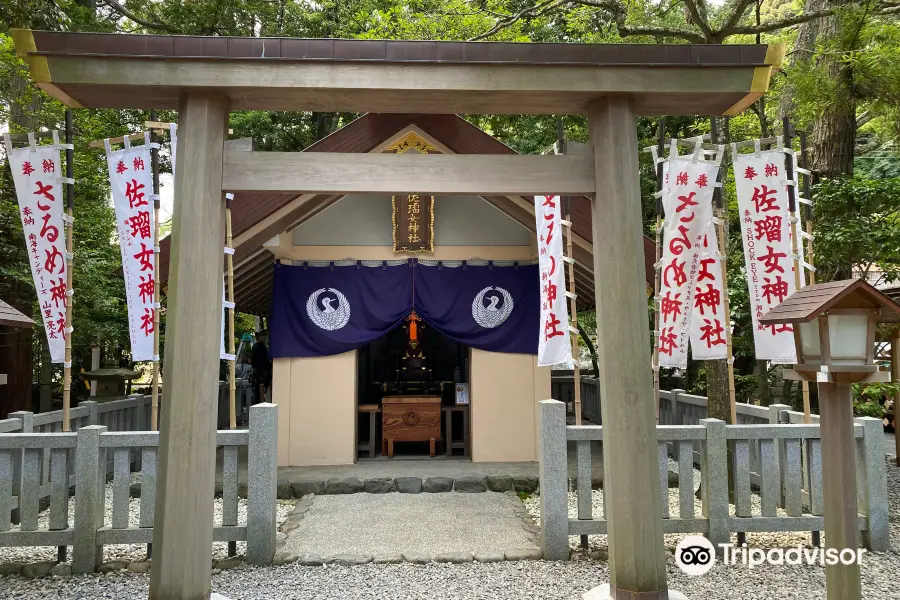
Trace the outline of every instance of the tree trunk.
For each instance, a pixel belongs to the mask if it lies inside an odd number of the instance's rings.
[[[772,403],[772,394],[769,386],[768,373],[768,366],[766,360],[756,360],[755,372],[757,377],[757,388],[758,397],[761,406],[770,406]]]
[[[706,361],[705,369],[706,373],[706,381],[708,402],[707,417],[712,418],[720,419],[730,424],[730,405],[727,363],[723,360],[716,360],[714,361]]]
[[[799,26],[791,55],[793,64],[808,62],[815,48],[821,25],[821,21],[816,18]],[[782,91],[779,107],[779,121],[785,117],[791,117],[793,113],[793,101],[794,89],[788,77]],[[809,13],[824,9],[830,0],[805,0],[802,12]]]

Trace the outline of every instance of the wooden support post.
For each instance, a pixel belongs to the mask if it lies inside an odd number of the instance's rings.
[[[737,424],[736,415],[736,399],[733,352],[733,344],[731,326],[730,303],[728,292],[727,263],[728,235],[726,225],[728,221],[727,210],[727,204],[724,200],[723,187],[716,187],[714,191],[714,205],[715,213],[719,220],[717,226],[718,248],[720,256],[724,317],[726,336],[726,354],[730,415],[730,424]],[[717,118],[713,116],[710,120],[712,141],[716,144],[719,140]],[[719,183],[723,182],[723,169],[720,168],[717,177]]]
[[[823,471],[828,474],[823,479],[825,543],[827,549],[851,549],[855,552],[859,545],[858,501],[857,497],[855,440],[851,389],[849,381],[839,379],[831,383],[819,383],[821,441],[823,457]],[[834,565],[826,565],[827,600],[859,600],[861,596],[860,566],[857,561],[847,566],[839,561]]]
[[[74,296],[66,298],[65,349],[63,387],[63,411],[62,432],[69,432],[71,427],[70,418],[71,390],[72,337],[71,333]],[[66,230],[66,290],[72,290],[74,249],[73,243],[74,227],[73,215],[74,209],[74,182],[68,182],[66,186],[66,212],[68,219],[68,226]],[[66,144],[73,144],[73,117],[71,109],[66,109],[65,114],[65,136]],[[74,150],[68,147],[65,152],[66,160],[66,177],[71,180],[74,176]]]
[[[152,366],[150,431],[158,431],[159,377],[159,371],[160,309],[159,254],[160,232],[160,207],[159,150],[151,147],[151,169],[153,186],[154,202],[154,271],[157,275],[154,287],[154,333],[153,350],[154,358]],[[151,142],[156,142],[156,132],[151,130]],[[156,115],[155,111],[150,111],[150,119],[155,121]]]
[[[785,167],[787,180],[794,182],[787,187],[789,204],[789,215],[791,223],[791,244],[793,259],[795,291],[803,288],[803,280],[801,271],[803,267],[799,258],[799,231],[797,217],[797,210],[796,191],[797,183],[795,179],[794,159],[792,153],[785,153]],[[803,403],[804,421],[805,425],[811,423],[811,414],[809,388],[809,383],[804,380],[801,384]],[[783,120],[783,137],[786,150],[791,150],[793,136],[789,120],[786,116]]]
[[[235,374],[236,364],[234,334],[235,311],[233,254],[229,252],[226,256],[227,274],[227,296],[232,305],[227,308],[228,314],[227,328],[228,346],[228,352],[231,357],[228,361],[229,365],[229,424],[231,429],[237,428]],[[226,198],[225,225],[226,229],[226,238],[225,245],[227,249],[232,249],[232,232],[231,209],[233,195],[227,193]],[[266,401],[262,397],[260,401]]]
[[[658,515],[662,501],[659,482],[657,438],[652,397],[651,358],[646,305],[638,156],[634,101],[624,97],[609,97],[595,101],[587,107],[590,138],[593,148],[596,184],[597,194],[592,200],[595,288],[597,311],[598,352],[603,376],[600,381],[604,430],[604,486],[609,490],[628,489],[628,493],[606,494],[610,564],[610,595],[613,600],[663,598],[667,592],[662,520],[647,515]]]
[[[221,186],[224,143],[228,117],[228,100],[214,92],[191,91],[182,94],[179,107],[178,168],[175,179],[175,197],[180,199],[173,220],[167,320],[169,334],[166,339],[164,397],[170,399],[161,416],[157,504],[153,534],[154,553],[149,596],[150,600],[190,600],[207,597],[210,589],[210,551],[213,534],[213,505],[210,499],[215,477],[216,415],[221,327],[221,277],[224,206]]]
[[[658,265],[661,259],[661,236],[664,213],[662,194],[664,182],[662,161],[664,149],[665,131],[665,117],[661,117],[658,126],[658,139],[656,149],[654,170],[656,174],[656,190],[659,195],[656,199],[655,206],[656,215],[655,226],[655,250],[653,299],[654,315],[654,327],[651,339],[653,354],[652,366],[653,372],[653,388],[657,425],[659,422],[660,375],[659,358],[659,340],[660,318],[658,298],[660,294],[661,280],[661,271]]]

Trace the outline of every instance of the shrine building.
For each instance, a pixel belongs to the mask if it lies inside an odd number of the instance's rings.
[[[536,367],[539,284],[533,196],[439,196],[398,190],[398,194],[298,194],[290,192],[235,192],[232,208],[236,309],[266,317],[273,364],[272,401],[279,405],[278,464],[285,466],[346,464],[386,455],[465,456],[476,462],[538,461],[537,402],[550,397],[550,367]],[[515,154],[513,150],[457,115],[369,114],[362,116],[304,151],[326,153]],[[571,202],[578,310],[590,310],[594,305],[591,210],[588,197],[577,196]],[[653,289],[654,242],[644,237],[646,285]],[[160,281],[168,281],[169,238],[161,241]],[[231,151],[253,150],[252,139],[227,141]]]

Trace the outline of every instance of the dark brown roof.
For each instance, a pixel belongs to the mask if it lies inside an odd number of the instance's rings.
[[[0,325],[21,328],[31,328],[34,324],[33,320],[25,315],[2,300],[0,300]]]
[[[226,37],[115,34],[33,31],[37,55],[96,55],[126,57],[237,59],[412,63],[572,65],[603,66],[764,66],[768,46],[759,44],[709,45],[677,44],[590,44],[499,42],[428,41]]]
[[[809,322],[832,309],[845,308],[869,308],[881,311],[879,320],[896,320],[900,315],[900,305],[862,279],[850,279],[807,286],[796,292],[765,314],[759,321],[764,324],[796,322],[802,323]]]
[[[454,152],[460,154],[515,154],[515,151],[457,115],[384,114],[366,114],[307,148],[304,152],[329,152],[366,153],[409,126],[414,125]],[[262,248],[262,244],[289,227],[281,219],[266,228],[262,228],[235,250],[235,300],[240,311],[260,314],[268,313],[271,294],[272,254]],[[237,238],[288,205],[298,196],[292,193],[236,193],[232,206],[233,237]],[[573,231],[588,242],[592,241],[591,208],[589,198],[579,196],[571,198]],[[587,255],[582,266],[576,266],[576,276],[580,309],[590,308],[594,306],[593,264]],[[652,289],[654,280],[655,246],[653,240],[644,236],[645,273],[647,286]],[[165,285],[168,279],[170,248],[169,237],[160,242],[160,282]],[[314,197],[302,210],[324,209],[337,199],[323,195]],[[510,200],[489,198],[493,202]]]

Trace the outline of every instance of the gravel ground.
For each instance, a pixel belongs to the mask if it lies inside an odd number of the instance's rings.
[[[513,512],[514,503],[520,501],[501,493],[451,493],[402,494],[398,493],[332,495],[318,496],[296,530],[291,533],[282,551],[293,554],[311,553],[325,556],[344,553],[376,555],[403,553],[424,553],[432,556],[448,552],[474,552],[483,551],[501,552],[514,549],[537,548],[529,539],[520,519]]]
[[[583,592],[609,580],[606,562],[588,561],[578,552],[571,561],[562,563],[537,561],[450,565],[383,565],[304,567],[295,564],[265,568],[244,567],[212,573],[212,590],[235,600],[322,600],[379,599],[402,600],[425,599],[459,600],[480,599],[503,600],[579,600]],[[744,567],[716,565],[706,576],[692,578],[684,575],[670,558],[667,567],[669,587],[683,592],[693,600],[768,600],[773,599],[821,600],[824,596],[825,584],[824,571],[818,567],[787,566],[750,570]],[[122,600],[143,600],[147,595],[149,576],[117,571],[112,574],[28,580],[17,577],[0,578],[0,598],[15,598],[21,600],[77,600],[99,598]],[[900,586],[896,585],[900,554],[900,470],[888,463],[892,552],[865,555],[862,573],[863,597],[867,600],[900,600]],[[751,545],[765,545],[761,540],[751,537]],[[596,536],[595,544],[605,544],[604,536]],[[435,494],[445,499],[456,494]],[[796,545],[795,541],[788,540],[785,545]],[[365,535],[357,531],[354,535],[359,538]]]
[[[0,563],[15,562],[25,563],[56,560],[58,550],[54,547],[0,547]],[[123,560],[130,561],[141,560],[146,557],[146,545],[142,544],[124,545],[104,545],[104,561]],[[129,526],[135,527],[139,526],[140,508],[140,498],[131,498],[129,502]],[[105,523],[110,524],[112,519],[112,483],[106,485],[105,508]],[[277,508],[277,521],[279,525],[284,522],[294,503],[279,502]],[[211,557],[217,559],[227,558],[227,542],[214,542]],[[238,524],[246,524],[247,503],[245,499],[238,499]],[[221,524],[223,500],[217,497],[214,501],[214,519],[217,524]],[[38,529],[46,529],[49,521],[49,508],[38,515]],[[68,508],[70,524],[74,522],[75,498],[70,498]],[[237,542],[237,552],[240,556],[245,553],[246,542]],[[19,525],[12,525],[10,531],[19,531]],[[139,473],[133,476],[133,482],[139,481]]]

